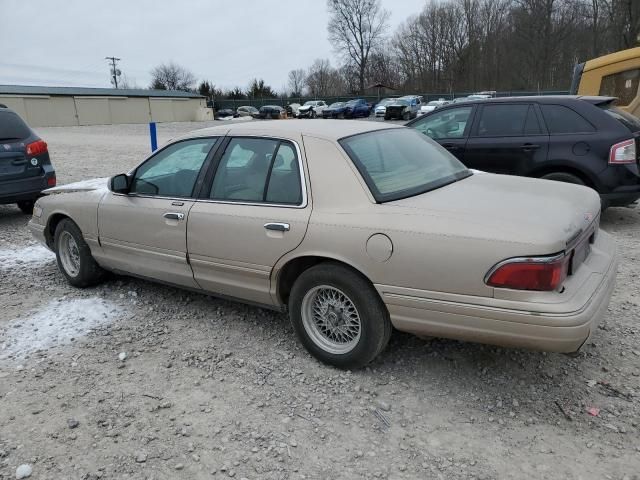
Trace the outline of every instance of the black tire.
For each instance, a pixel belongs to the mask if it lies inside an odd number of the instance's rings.
[[[290,319],[297,336],[308,351],[320,361],[344,369],[361,367],[372,361],[387,345],[391,335],[392,327],[388,312],[379,295],[369,281],[353,270],[340,264],[328,262],[314,266],[303,272],[294,284],[289,299]],[[314,290],[322,292],[321,285],[343,293],[355,308],[360,321],[359,336],[347,352],[340,353],[330,352],[313,339],[304,322],[303,311],[307,294],[313,298]],[[345,317],[333,316],[338,320]],[[344,310],[340,310],[340,316]]]
[[[85,241],[79,228],[71,219],[63,219],[57,224],[54,235],[54,246],[58,267],[70,284],[76,287],[83,288],[97,284],[104,279],[106,273],[95,261],[92,255],[89,247]],[[61,258],[63,245],[61,245],[61,236],[69,234],[75,242],[77,255],[79,259],[79,268],[77,273],[71,272],[64,266],[64,262]]]
[[[35,205],[35,200],[25,200],[27,201],[23,201],[17,202],[17,204],[18,208],[25,214],[30,215],[33,213],[34,203]]]
[[[543,176],[540,178],[544,179],[569,183],[580,185],[585,185],[584,181],[575,175],[565,172],[553,172],[555,173],[550,173]]]
[[[402,120],[407,121],[411,118],[411,116],[410,112],[404,112],[402,116]]]

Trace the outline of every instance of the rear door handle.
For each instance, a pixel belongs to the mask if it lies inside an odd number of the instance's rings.
[[[290,230],[290,225],[287,223],[265,223],[264,228],[268,230],[284,232]]]
[[[168,212],[164,214],[164,218],[174,220],[183,220],[185,216],[185,214],[184,213],[174,212]]]

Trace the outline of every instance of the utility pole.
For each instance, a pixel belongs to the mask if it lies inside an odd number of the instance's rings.
[[[121,74],[121,72],[117,67],[117,62],[121,60],[120,58],[115,57],[111,56],[113,57],[105,57],[105,59],[110,61],[111,71],[112,83],[117,90],[118,86],[118,78]]]

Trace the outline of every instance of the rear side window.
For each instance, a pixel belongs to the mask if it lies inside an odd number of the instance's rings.
[[[618,97],[620,105],[626,106],[630,104],[638,94],[638,90],[640,85],[640,69],[633,69],[605,76],[602,78],[599,95],[604,96],[609,96]]]
[[[606,113],[621,123],[626,127],[632,132],[636,132],[640,131],[640,119],[616,107],[612,107],[608,104],[599,107]]]
[[[567,107],[560,105],[541,105],[542,113],[550,134],[589,133],[596,131],[593,125],[575,111]]]
[[[25,139],[31,135],[31,130],[19,116],[13,112],[7,111],[0,111],[0,141],[17,140]]]
[[[263,138],[234,138],[229,143],[216,171],[209,198],[215,200],[258,203],[269,203],[289,205],[298,205],[302,203],[301,175],[298,158],[294,146],[288,142]]]
[[[520,136],[526,134],[538,134],[540,132],[535,113],[529,104],[499,104],[497,105],[486,105],[483,107],[478,125],[477,135],[483,137],[506,136]]]

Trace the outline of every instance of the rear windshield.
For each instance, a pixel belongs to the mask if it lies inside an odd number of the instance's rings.
[[[617,107],[612,107],[610,104],[600,105],[600,106],[606,113],[617,120],[625,126],[632,132],[640,131],[640,119],[632,115]]]
[[[470,171],[459,161],[442,147],[414,129],[400,128],[369,132],[345,138],[339,142],[356,166],[365,180],[377,202],[391,201],[416,195],[438,188],[471,175]]]
[[[0,141],[17,140],[25,139],[31,135],[31,132],[29,128],[19,116],[13,112],[0,110]]]

